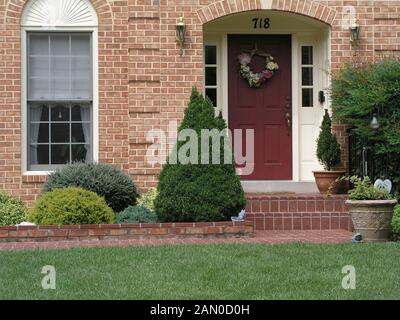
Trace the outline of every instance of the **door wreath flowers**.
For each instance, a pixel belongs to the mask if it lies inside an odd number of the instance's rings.
[[[240,65],[240,71],[241,77],[247,81],[250,87],[258,88],[272,78],[275,72],[279,69],[279,65],[274,61],[274,57],[267,53],[262,52],[257,50],[254,50],[249,53],[244,52],[239,55],[238,58]],[[249,65],[251,63],[252,59],[255,55],[260,56],[265,58],[265,66],[264,70],[256,73],[252,71]]]

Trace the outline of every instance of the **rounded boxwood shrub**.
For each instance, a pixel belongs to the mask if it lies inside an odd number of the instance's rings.
[[[87,190],[92,191],[105,198],[108,205],[116,212],[121,211],[127,207],[136,203],[137,194],[137,190],[129,175],[110,165],[99,163],[82,163],[79,162],[70,164],[50,175],[47,182],[43,188],[43,192],[47,192],[57,188],[72,187],[70,186],[80,187]]]
[[[117,213],[117,216],[116,223],[120,224],[129,223],[156,223],[158,219],[156,214],[152,211],[145,207],[141,206],[130,206],[123,211],[119,213]]]
[[[230,220],[230,216],[237,215],[245,206],[245,199],[239,176],[236,175],[235,165],[231,162],[226,165],[225,161],[226,151],[233,159],[231,147],[222,139],[219,150],[210,143],[208,149],[202,145],[201,133],[202,129],[215,130],[219,132],[226,129],[226,124],[221,115],[215,117],[215,110],[211,101],[198,93],[194,88],[179,131],[186,129],[194,130],[197,134],[198,149],[196,154],[188,154],[196,157],[198,161],[186,163],[177,159],[170,158],[163,168],[160,174],[158,188],[158,194],[155,200],[155,211],[162,222],[172,222],[215,221]],[[174,154],[187,154],[186,141],[178,141],[174,148]],[[209,161],[219,156],[219,164],[204,164],[203,156],[208,156]]]
[[[72,187],[66,188],[57,188],[44,194],[38,201],[35,206],[28,215],[29,221],[42,225],[66,225],[89,224],[105,224],[114,223],[115,219],[115,215],[104,199],[95,193],[81,188]]]
[[[394,240],[399,241],[400,239],[400,205],[397,205],[394,210],[394,213],[391,224],[392,236]]]
[[[9,226],[18,224],[22,222],[26,219],[26,210],[23,204],[20,200],[15,198],[8,194],[0,192],[0,226]]]

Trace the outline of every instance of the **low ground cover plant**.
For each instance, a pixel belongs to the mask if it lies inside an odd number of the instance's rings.
[[[117,213],[116,218],[116,223],[120,224],[131,223],[154,223],[158,222],[158,218],[156,214],[154,212],[143,206],[130,206],[123,211],[119,213]]]

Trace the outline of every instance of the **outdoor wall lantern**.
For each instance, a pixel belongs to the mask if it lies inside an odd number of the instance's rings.
[[[358,24],[356,19],[355,18],[352,24],[349,29],[350,31],[350,40],[352,45],[357,46],[360,38],[360,27]]]
[[[183,54],[183,47],[185,40],[185,34],[186,28],[183,17],[182,16],[179,18],[179,22],[177,23],[176,30],[176,39],[178,43],[180,46],[180,56],[184,55]]]
[[[375,130],[379,129],[380,125],[378,120],[377,115],[378,114],[374,113],[372,119],[370,123],[370,129],[371,127],[374,131]]]

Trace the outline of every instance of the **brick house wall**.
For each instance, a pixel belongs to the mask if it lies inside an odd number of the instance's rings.
[[[202,88],[203,80],[203,24],[223,16],[238,12],[260,9],[272,2],[272,9],[298,13],[331,24],[331,66],[334,71],[347,61],[376,60],[383,56],[400,53],[400,1],[395,1],[272,0],[91,0],[99,18],[99,160],[119,166],[130,174],[141,190],[156,186],[159,167],[151,167],[145,160],[146,148],[151,144],[145,140],[145,133],[152,128],[165,129],[170,120],[181,120],[193,85]],[[26,0],[0,0],[0,188],[8,191],[30,204],[35,200],[46,177],[42,176],[23,176],[21,169],[21,16]],[[349,6],[354,6],[362,30],[360,45],[355,52],[350,45],[349,32],[340,26]],[[184,54],[181,58],[175,39],[176,20],[182,15],[186,18],[187,32]],[[345,125],[335,124],[335,128],[344,151],[347,146]],[[348,165],[347,153],[343,151],[343,166]]]

